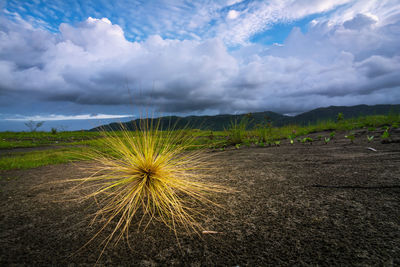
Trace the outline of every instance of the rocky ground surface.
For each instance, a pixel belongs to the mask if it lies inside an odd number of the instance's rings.
[[[70,185],[58,181],[85,176],[81,168],[94,163],[86,162],[48,166],[27,170],[0,171],[0,265],[92,265],[96,263],[108,265],[194,265],[258,266],[263,265],[379,265],[400,265],[400,153],[399,132],[393,131],[389,141],[381,142],[378,131],[372,143],[366,140],[367,131],[360,130],[355,132],[354,143],[344,137],[345,133],[338,133],[327,145],[322,141],[305,144],[296,141],[292,146],[284,140],[279,147],[243,147],[215,152],[209,151],[210,159],[218,166],[208,178],[217,183],[234,188],[237,192],[216,195],[211,198],[225,208],[207,211],[207,216],[199,220],[206,230],[218,232],[198,235],[181,233],[176,237],[168,228],[156,222],[150,225],[144,233],[132,230],[129,243],[122,241],[115,246],[108,246],[98,261],[103,246],[102,242],[112,229],[112,224],[87,246],[83,247],[101,225],[88,226],[89,216],[96,208],[92,201],[78,202],[63,200]],[[313,139],[317,140],[319,136],[329,136],[329,132],[312,134]]]

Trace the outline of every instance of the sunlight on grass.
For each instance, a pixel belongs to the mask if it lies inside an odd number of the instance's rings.
[[[53,164],[67,163],[73,161],[84,160],[86,159],[80,156],[82,149],[78,148],[63,148],[61,149],[55,149],[39,151],[27,152],[18,152],[10,154],[10,156],[4,156],[0,157],[0,169],[4,170],[19,169],[28,169]]]
[[[307,125],[288,125],[280,127],[274,127],[267,123],[250,126],[251,118],[244,117],[240,122],[233,121],[225,131],[208,131],[196,129],[191,129],[171,131],[156,131],[161,139],[169,135],[190,137],[191,145],[182,146],[184,151],[207,148],[223,150],[229,146],[238,148],[243,145],[249,146],[253,144],[261,147],[274,145],[276,141],[287,139],[292,140],[298,137],[304,137],[309,134],[324,131],[332,133],[341,131],[348,132],[356,129],[365,128],[372,131],[382,127],[389,127],[391,131],[399,127],[400,119],[400,114],[391,114],[387,115],[376,115],[345,119],[338,121],[329,120]],[[64,163],[81,159],[75,152],[95,149],[106,154],[115,154],[115,148],[104,144],[105,133],[78,131],[76,132],[62,132],[55,134],[42,132],[26,133],[0,132],[0,149],[8,150],[0,154],[0,169],[27,169],[51,164]],[[115,131],[112,135],[120,140],[134,138],[137,133],[133,130],[128,136],[126,131]],[[28,148],[37,147],[47,150],[19,152],[15,148]]]

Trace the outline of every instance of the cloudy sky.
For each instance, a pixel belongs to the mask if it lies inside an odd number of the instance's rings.
[[[400,2],[393,0],[290,0],[244,1],[236,0],[202,1],[167,0],[163,1],[107,0],[35,0],[29,1],[7,0],[0,2],[0,130],[27,130],[24,124],[27,120],[46,121],[43,130],[55,125],[70,130],[90,128],[105,122],[131,119],[142,111],[151,109],[158,114],[169,115],[239,113],[269,110],[286,114],[300,113],[317,107],[335,105],[378,104],[400,104]]]

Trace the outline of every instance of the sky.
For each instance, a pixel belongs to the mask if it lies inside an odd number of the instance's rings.
[[[196,115],[233,114],[271,110],[283,114],[298,114],[318,107],[365,104],[400,104],[400,2],[395,0],[268,0],[264,1],[238,0],[202,1],[160,0],[121,0],[117,1],[95,0],[34,0],[30,1],[0,0],[0,131],[14,131],[29,130],[25,125],[28,120],[45,121],[41,129],[48,130],[53,127],[63,130],[89,129],[101,124],[117,121],[126,121],[148,112],[161,115]]]

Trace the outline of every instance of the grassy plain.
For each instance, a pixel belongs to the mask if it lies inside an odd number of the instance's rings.
[[[356,129],[365,129],[372,132],[379,127],[386,131],[386,136],[374,136],[382,139],[390,137],[390,131],[399,127],[400,119],[399,113],[390,115],[378,115],[347,119],[336,121],[322,121],[315,124],[305,125],[289,125],[281,127],[274,127],[268,123],[256,125],[253,129],[248,127],[251,116],[241,121],[232,122],[229,128],[224,131],[208,131],[196,129],[187,129],[184,134],[194,136],[194,142],[186,149],[196,149],[207,148],[223,150],[229,147],[239,148],[243,145],[250,146],[269,146],[280,145],[281,140],[288,140],[309,143],[320,141],[328,142],[338,132],[351,136],[351,132]],[[103,146],[106,135],[101,132],[76,131],[55,133],[47,132],[0,132],[0,169],[6,170],[15,169],[28,169],[46,165],[85,160],[86,159],[82,154],[93,149],[99,150],[106,153],[113,153]],[[310,138],[306,139],[308,134],[316,133],[321,132],[320,137],[314,140]],[[123,136],[122,131],[114,134]],[[161,133],[168,136],[168,130]]]

